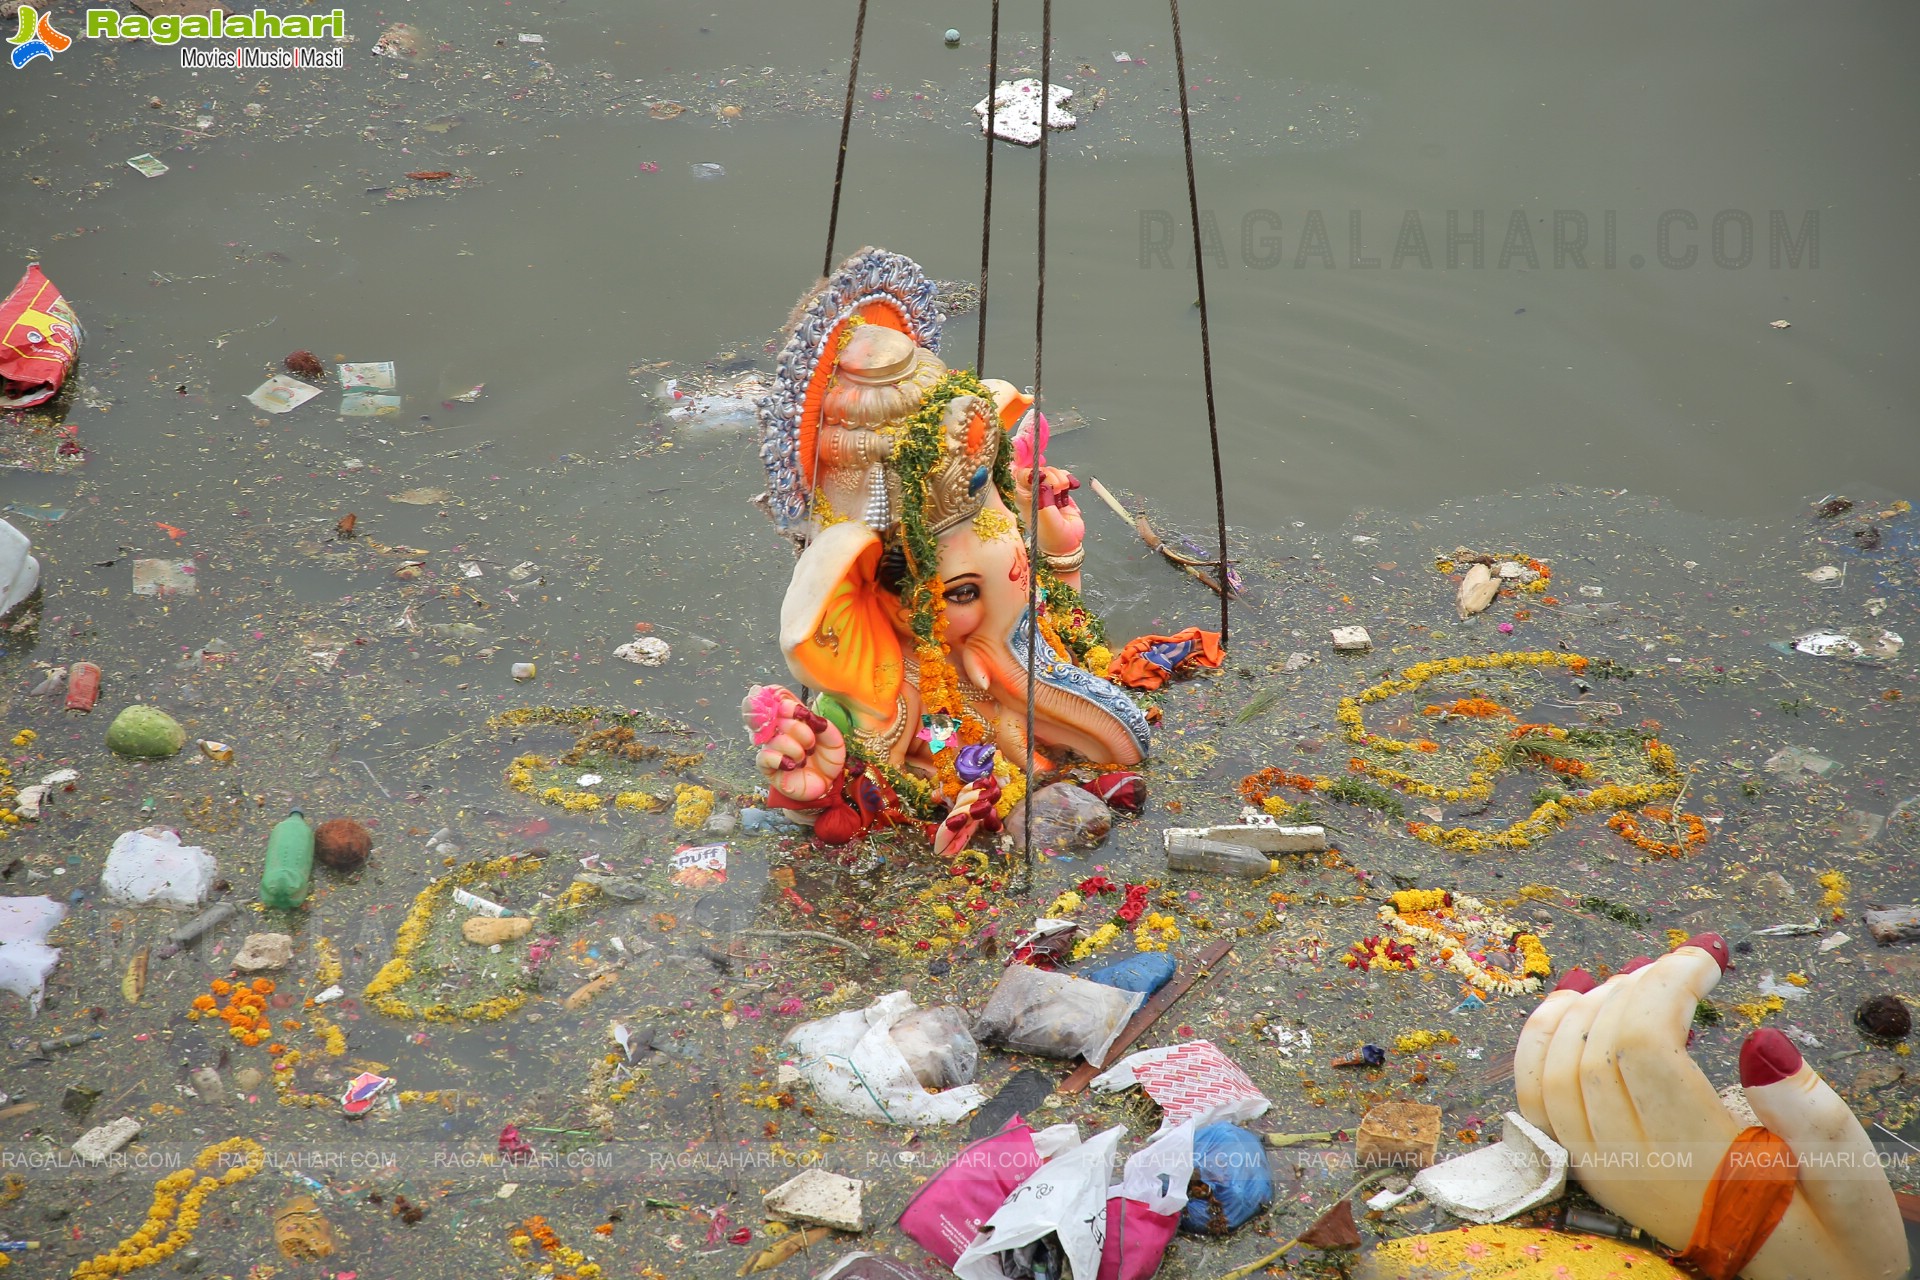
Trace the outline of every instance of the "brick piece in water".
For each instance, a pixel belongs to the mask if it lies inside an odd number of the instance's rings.
[[[89,1131],[71,1145],[73,1153],[89,1163],[98,1163],[125,1147],[140,1134],[143,1125],[136,1119],[124,1116]]]
[[[234,962],[236,968],[248,972],[283,969],[292,960],[292,937],[282,933],[256,933],[248,935]]]
[[[1370,650],[1372,646],[1371,638],[1366,628],[1357,626],[1331,628],[1331,635],[1335,651],[1348,652],[1360,652]]]

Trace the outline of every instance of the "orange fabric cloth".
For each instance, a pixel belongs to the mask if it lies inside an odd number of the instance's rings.
[[[1108,678],[1132,688],[1153,690],[1163,687],[1176,671],[1189,664],[1210,668],[1219,668],[1225,657],[1219,634],[1191,627],[1169,636],[1149,635],[1133,639],[1112,659],[1107,672]]]
[[[1756,1255],[1785,1214],[1798,1188],[1795,1156],[1784,1139],[1757,1125],[1742,1130],[1721,1160],[1706,1191],[1688,1247],[1676,1261],[1692,1266],[1710,1280],[1734,1280]]]

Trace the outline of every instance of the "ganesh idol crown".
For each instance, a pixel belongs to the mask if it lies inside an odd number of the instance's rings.
[[[946,366],[937,355],[943,318],[933,285],[909,258],[869,247],[854,255],[800,302],[760,415],[769,512],[800,550],[781,608],[779,643],[792,679],[813,695],[808,701],[779,686],[756,686],[742,707],[775,803],[806,820],[834,811],[836,832],[852,833],[886,812],[923,819],[967,809],[991,831],[1023,793],[1029,775],[1078,762],[1124,769],[1145,758],[1150,730],[1141,709],[1104,675],[1110,658],[1101,622],[1080,600],[1084,529],[1070,473],[1046,465],[1047,424],[1030,397],[1010,384]],[[1029,564],[1027,530],[1037,521],[1040,564]],[[1037,573],[1038,619],[1028,613],[1029,574]],[[1031,740],[1028,730],[1029,656],[1034,673]]]

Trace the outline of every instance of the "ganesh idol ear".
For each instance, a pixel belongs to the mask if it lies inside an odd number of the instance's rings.
[[[892,602],[876,580],[883,546],[878,536],[861,522],[846,521],[828,527],[803,552],[795,568],[781,610],[780,644],[793,677],[807,686],[836,694],[873,718],[892,716],[904,676],[901,641],[891,622]]]
[[[1019,428],[1022,420],[1033,405],[1033,398],[1017,389],[1013,384],[1001,379],[983,379],[982,384],[993,398],[998,419],[1010,436]]]

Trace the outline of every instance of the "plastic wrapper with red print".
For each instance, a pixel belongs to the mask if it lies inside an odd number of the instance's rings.
[[[31,266],[0,307],[0,410],[37,406],[55,397],[74,367],[84,336],[72,307],[37,265]]]

